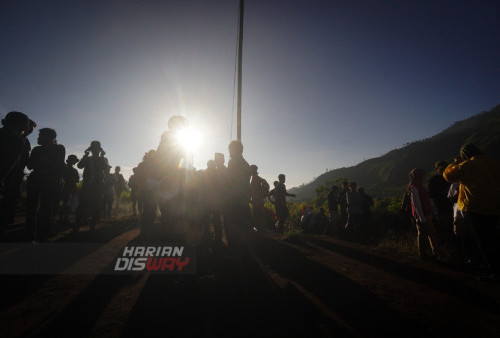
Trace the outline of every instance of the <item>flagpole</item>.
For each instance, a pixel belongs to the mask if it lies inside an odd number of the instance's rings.
[[[237,140],[241,142],[241,111],[242,89],[242,54],[243,32],[243,26],[244,4],[244,0],[239,0],[239,32],[238,43],[239,41],[238,48],[238,86],[237,109]]]

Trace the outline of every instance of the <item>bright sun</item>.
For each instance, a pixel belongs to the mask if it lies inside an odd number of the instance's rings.
[[[177,140],[179,143],[186,151],[191,152],[195,151],[200,145],[201,143],[201,137],[200,133],[196,130],[190,127],[178,131],[176,135]]]

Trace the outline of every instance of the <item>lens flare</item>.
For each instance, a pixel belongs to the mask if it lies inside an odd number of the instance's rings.
[[[177,140],[180,146],[186,150],[186,151],[191,152],[195,151],[200,145],[201,143],[201,137],[200,133],[196,130],[190,127],[189,128],[183,129],[178,131],[176,135]]]

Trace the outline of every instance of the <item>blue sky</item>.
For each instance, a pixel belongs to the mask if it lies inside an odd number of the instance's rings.
[[[243,140],[247,162],[258,165],[262,176],[272,183],[280,172],[286,174],[288,187],[306,183],[326,170],[357,164],[364,159],[378,156],[407,142],[431,136],[459,120],[491,108],[500,103],[500,4],[495,1],[247,1],[245,7],[243,62]],[[233,92],[238,1],[221,0],[217,1],[3,1],[0,6],[0,114],[15,110],[23,111],[38,123],[38,128],[53,127],[58,133],[58,141],[70,152],[81,156],[92,140],[100,140],[111,164],[132,169],[147,150],[156,148],[170,116],[183,113],[202,134],[202,145],[194,154],[196,168],[203,169],[215,151],[227,153],[227,145],[236,132],[231,126],[234,114]],[[36,144],[36,132],[29,139]]]

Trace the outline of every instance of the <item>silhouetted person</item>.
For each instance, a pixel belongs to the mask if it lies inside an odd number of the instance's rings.
[[[71,154],[67,157],[65,166],[63,170],[62,176],[63,180],[63,185],[61,197],[62,203],[60,218],[62,224],[67,224],[70,211],[74,211],[76,209],[70,210],[75,207],[76,200],[78,199],[77,194],[77,185],[80,179],[77,169],[73,166],[79,162],[79,160],[76,155]]]
[[[137,178],[136,174],[137,168],[133,168],[133,173],[129,178],[128,185],[130,189],[130,196],[132,204],[132,211],[134,216],[137,215],[137,211],[138,207],[139,207],[139,212],[141,212],[141,206],[139,200],[138,200],[138,196],[137,187],[138,189],[137,182]],[[139,202],[139,206],[138,205],[138,201]]]
[[[116,198],[116,203],[115,210],[116,214],[118,214],[121,202],[121,197],[122,193],[125,188],[125,184],[126,184],[125,180],[123,176],[120,172],[121,170],[120,166],[116,166],[114,174],[113,174],[115,179],[114,186],[114,190]]]
[[[285,223],[289,216],[289,211],[286,202],[286,196],[295,197],[295,194],[291,194],[287,192],[285,184],[286,178],[284,174],[280,174],[278,177],[278,183],[274,190],[275,204],[276,212],[278,219],[278,231],[283,233],[284,229]]]
[[[224,227],[227,220],[228,186],[227,168],[225,165],[225,158],[223,153],[215,153],[214,158],[214,162],[216,167],[214,187],[214,213],[213,217],[214,237],[214,242],[215,246],[222,246],[223,228],[223,221],[224,223]]]
[[[437,248],[437,237],[435,228],[432,222],[432,218],[433,210],[430,198],[427,191],[423,185],[425,178],[425,170],[418,168],[416,168],[410,171],[409,176],[410,180],[408,188],[410,192],[412,216],[414,217],[417,230],[417,245],[419,257],[422,259],[430,258],[424,248],[429,244],[433,258],[436,256]]]
[[[500,163],[486,155],[473,144],[469,143],[461,147],[459,156],[455,159],[454,163],[449,165],[444,171],[443,176],[449,182],[460,182],[458,199],[457,203],[459,208],[463,213],[465,219],[471,226],[478,244],[484,257],[484,259],[489,265],[492,272],[491,279],[498,282],[500,278],[500,249],[497,231],[498,221],[500,213],[500,179],[499,175],[500,171]]]
[[[118,195],[115,191],[116,186],[118,185],[116,181],[116,175],[110,172],[112,166],[108,166],[105,171],[104,182],[103,206],[104,217],[111,217],[115,195],[118,196]]]
[[[99,141],[92,141],[90,147],[86,149],[84,155],[78,164],[78,168],[83,169],[82,191],[80,208],[81,206],[81,220],[86,223],[89,219],[90,230],[95,230],[96,225],[100,220],[103,201],[104,187],[104,181],[105,171],[109,166],[106,158],[104,157],[105,153]],[[78,231],[78,223],[74,229]]]
[[[346,193],[347,205],[348,220],[345,228],[351,236],[358,237],[361,233],[361,225],[362,203],[362,198],[357,189],[357,184],[354,182],[349,182],[349,191]]]
[[[447,197],[450,186],[450,183],[445,180],[442,175],[448,164],[444,161],[439,161],[435,163],[435,169],[437,174],[430,179],[428,185],[428,192],[433,204],[436,215],[436,228],[440,241],[450,241],[453,237],[452,219],[453,211],[451,202]]]
[[[189,123],[188,119],[182,116],[172,116],[168,122],[168,130],[162,134],[160,142],[156,152],[156,166],[161,177],[156,177],[160,182],[160,186],[161,194],[159,195],[158,206],[160,207],[162,223],[166,225],[177,223],[182,216],[180,204],[186,189],[185,182],[187,163],[187,153],[178,140],[178,134],[188,127]]]
[[[0,232],[4,230],[5,226],[14,222],[18,204],[21,194],[21,187],[25,175],[24,170],[30,155],[31,145],[27,137],[30,135],[36,126],[36,123],[29,119],[27,126],[27,129],[22,132],[21,137],[23,140],[24,145],[18,161],[13,165],[8,175],[0,186],[0,194],[4,196],[0,200]],[[5,127],[0,130],[0,142],[6,135],[6,130]],[[21,120],[24,120],[24,114],[20,113]],[[3,153],[5,149],[4,145],[0,145]],[[12,118],[13,113],[9,113],[10,115]]]
[[[29,120],[25,114],[18,112],[9,112],[2,121],[3,126],[0,130],[0,154],[1,158],[0,165],[0,185],[3,187],[6,178],[11,172],[20,159],[25,146],[23,135],[28,128]]]
[[[62,178],[62,174],[65,164],[65,149],[63,145],[58,145],[56,139],[57,135],[54,129],[46,128],[42,128],[39,132],[39,136],[37,141],[39,145],[33,149],[27,164],[27,168],[32,170],[27,181],[27,213],[26,220],[28,232],[28,236],[32,236],[33,239],[42,241],[46,240],[51,233],[51,221],[56,207],[60,198]]]
[[[142,209],[140,223],[141,236],[148,238],[151,234],[158,207],[159,191],[158,186],[159,188],[161,177],[161,170],[157,165],[157,153],[155,150],[151,150],[144,154],[142,161],[136,168],[135,172],[137,191],[137,197],[142,205]]]
[[[228,196],[229,194],[227,215],[228,221],[225,225],[226,235],[230,248],[236,251],[247,251],[248,232],[250,229],[250,224],[249,220],[250,216],[249,208],[250,190],[250,166],[243,157],[243,146],[241,142],[237,141],[232,141],[228,148],[230,156],[227,172]]]
[[[361,197],[361,212],[362,222],[363,226],[368,227],[371,221],[371,209],[374,205],[374,201],[372,197],[367,194],[366,193],[364,189],[360,187],[358,190],[359,194]]]
[[[251,165],[251,173],[250,192],[256,229],[261,230],[265,228],[266,222],[266,210],[264,206],[264,198],[268,195],[269,191],[269,185],[265,179],[261,178],[258,174],[258,167],[255,165]]]
[[[329,215],[329,225],[326,233],[331,235],[338,232],[337,226],[339,214],[339,203],[338,199],[339,189],[337,186],[333,185],[330,191],[327,195],[327,200]]]
[[[347,210],[347,193],[349,190],[349,183],[345,181],[342,183],[342,187],[339,192],[338,201],[340,208],[340,219],[342,226],[342,228],[344,228],[348,221]]]

